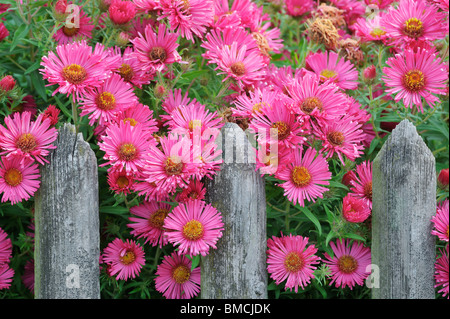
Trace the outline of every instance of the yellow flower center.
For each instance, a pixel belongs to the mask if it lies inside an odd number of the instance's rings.
[[[87,77],[87,73],[84,67],[81,66],[76,64],[71,64],[69,65],[64,67],[62,71],[62,75],[64,79],[72,84],[76,84],[74,85],[81,84]]]
[[[182,233],[183,233],[184,237],[190,240],[194,241],[199,239],[203,237],[204,229],[202,223],[196,220],[191,220],[184,225]]]
[[[340,257],[338,261],[338,267],[340,271],[346,274],[350,274],[354,272],[357,269],[358,265],[358,264],[355,258],[349,255],[344,255]]]
[[[128,64],[123,63],[119,69],[118,68],[118,73],[125,81],[130,82],[134,75],[134,72],[130,65]]]
[[[303,112],[307,114],[309,114],[313,112],[313,110],[317,108],[317,110],[318,108],[321,112],[323,108],[323,105],[321,101],[318,98],[314,97],[308,97],[301,103],[300,107]]]
[[[165,163],[165,170],[167,174],[171,176],[174,175],[178,175],[183,171],[184,165],[179,158],[175,157],[168,157]]]
[[[131,118],[126,118],[122,120],[124,121],[122,122],[127,123],[127,121],[130,125],[134,127],[137,123],[137,121],[135,119]]]
[[[201,120],[190,120],[188,126],[190,131],[194,131],[194,129],[199,128],[203,127],[202,126],[202,124]]]
[[[291,179],[294,184],[298,187],[303,187],[309,184],[312,178],[307,168],[302,166],[296,166],[293,170],[291,174]]]
[[[103,92],[96,97],[96,104],[98,108],[105,111],[109,111],[114,109],[116,105],[116,100],[113,94],[109,92]]]
[[[17,186],[18,185],[22,182],[23,178],[23,176],[21,172],[18,169],[14,168],[9,168],[11,169],[7,170],[4,176],[5,182],[9,185],[13,187]]]
[[[405,22],[404,29],[404,33],[408,36],[416,39],[422,35],[424,30],[422,21],[416,18],[410,18]]]
[[[386,34],[386,32],[380,28],[373,28],[370,33],[370,35],[374,37],[378,37],[382,36]]]
[[[163,229],[164,221],[167,216],[169,212],[168,210],[164,209],[159,209],[153,213],[150,217],[148,221],[151,226],[155,228],[157,228],[161,230]]]
[[[190,277],[191,273],[190,269],[187,267],[183,265],[179,265],[174,269],[172,273],[172,277],[175,281],[176,283],[181,284],[182,284],[188,281]]]
[[[122,264],[127,265],[131,264],[132,263],[136,260],[136,258],[135,254],[131,251],[126,251],[126,253],[122,256],[120,256],[120,260]]]
[[[332,70],[325,69],[321,71],[320,75],[328,79],[335,77],[337,74],[338,73],[333,70]]]
[[[133,144],[127,143],[121,145],[118,152],[119,155],[119,159],[125,161],[131,161],[136,158],[138,153],[136,148]]]
[[[74,28],[69,28],[66,26],[64,26],[62,30],[63,32],[66,36],[71,37],[75,35],[79,32],[80,28],[72,27]]]
[[[304,261],[303,259],[298,252],[290,252],[286,257],[284,263],[286,269],[290,272],[296,272],[302,269],[304,265]]]
[[[372,181],[365,183],[363,187],[364,193],[364,195],[371,200],[372,200]]]
[[[409,71],[404,75],[403,82],[406,88],[411,92],[417,92],[421,90],[425,85],[425,82],[424,75],[421,71],[417,70],[412,70],[410,71]]]
[[[278,121],[272,125],[272,129],[273,128],[277,129],[278,135],[278,140],[283,140],[288,137],[290,133],[290,129],[289,125],[282,121]]]
[[[16,142],[16,146],[23,152],[25,153],[29,153],[33,151],[37,146],[37,141],[35,137],[30,133],[24,133],[18,138]]]

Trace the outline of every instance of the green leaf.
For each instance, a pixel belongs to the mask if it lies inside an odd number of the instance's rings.
[[[192,257],[191,272],[193,270],[199,265],[200,261],[200,255],[197,255],[195,256]]]
[[[116,215],[121,215],[125,214],[129,212],[129,209],[125,207],[121,206],[100,206],[99,208],[99,212],[104,213],[106,213]]]
[[[322,230],[320,222],[314,214],[310,212],[310,211],[308,208],[299,206],[300,205],[296,205],[305,215],[316,227],[319,233],[319,236],[321,236]]]
[[[31,79],[31,81],[38,95],[45,101],[47,101],[47,94],[45,89],[45,85],[42,78],[40,77],[38,72],[36,70],[32,72],[30,77]]]
[[[10,48],[10,53],[17,45],[24,37],[28,32],[29,25],[23,24],[19,26],[15,32],[14,35]]]
[[[37,61],[27,69],[24,73],[26,75],[39,68],[40,66],[40,60]]]

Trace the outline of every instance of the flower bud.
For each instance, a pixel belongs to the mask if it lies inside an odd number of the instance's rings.
[[[373,83],[375,80],[377,75],[377,71],[375,66],[374,65],[370,65],[370,66],[363,70],[363,78],[365,83]]]
[[[0,23],[0,41],[1,41],[6,38],[9,34],[9,32],[5,25],[1,22]]]
[[[443,190],[448,189],[449,183],[449,170],[448,168],[446,169],[442,169],[439,174],[437,180],[438,187]]]
[[[12,90],[15,87],[16,83],[15,79],[10,75],[7,75],[0,80],[0,91],[8,92]]]

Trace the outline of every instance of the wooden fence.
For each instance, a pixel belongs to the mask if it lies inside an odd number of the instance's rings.
[[[431,217],[435,214],[436,200],[435,160],[412,124],[405,120],[396,127],[375,159],[373,165],[372,262],[375,276],[379,276],[379,284],[373,284],[373,298],[434,298],[434,281],[435,243],[431,233]],[[36,197],[35,297],[48,299],[59,298],[100,298],[99,279],[99,228],[97,162],[93,152],[71,125],[67,124],[60,129],[56,150],[51,153],[48,164],[43,169],[41,187]],[[225,229],[216,249],[201,260],[201,299],[252,299],[267,298],[266,245],[266,206],[264,180],[255,169],[251,148],[244,132],[235,124],[228,123],[223,127],[222,142],[225,162],[216,178],[207,184],[207,200],[222,213]]]

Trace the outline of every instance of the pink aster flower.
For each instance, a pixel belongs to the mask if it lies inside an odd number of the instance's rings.
[[[229,46],[224,46],[221,51],[217,69],[222,70],[217,74],[225,74],[224,82],[230,78],[236,82],[240,89],[247,87],[251,87],[255,82],[263,79],[264,73],[264,62],[259,52],[249,51],[246,45],[243,45],[239,50],[235,41]]]
[[[431,220],[433,224],[433,229],[431,233],[436,236],[442,241],[449,242],[449,200],[447,199],[437,204],[436,214]]]
[[[241,26],[238,27],[229,27],[222,29],[211,29],[207,35],[205,40],[200,46],[207,50],[201,55],[210,61],[207,63],[214,63],[218,64],[221,58],[222,50],[225,46],[231,46],[236,41],[237,50],[240,50],[245,44],[247,47],[247,53],[252,51],[259,52],[258,46],[255,40],[252,36],[246,29]]]
[[[371,210],[368,204],[364,199],[347,194],[343,199],[342,213],[345,220],[351,223],[361,223],[365,221],[371,214]]]
[[[5,38],[9,36],[9,32],[5,25],[1,22],[0,23],[0,42],[5,39]]]
[[[152,10],[153,12],[158,5],[159,1],[159,0],[133,0],[134,3],[136,7],[137,12],[143,12],[150,13]]]
[[[155,285],[156,290],[163,294],[164,297],[168,299],[190,299],[198,295],[200,291],[201,275],[200,267],[197,267],[191,270],[192,263],[185,255],[178,255],[175,251],[169,256],[165,256],[163,261],[158,267],[156,272]]]
[[[177,43],[178,35],[177,33],[171,33],[166,30],[166,26],[163,24],[159,24],[157,34],[150,25],[146,26],[144,34],[130,41],[133,43],[135,52],[134,54],[140,64],[142,69],[146,70],[162,71],[166,65],[181,61],[181,57],[176,50],[179,44]]]
[[[84,11],[80,9],[79,16],[78,25],[73,27],[68,27],[67,23],[60,28],[54,35],[53,38],[60,44],[65,44],[71,42],[78,41],[82,39],[92,39],[92,31],[95,27],[90,18]]]
[[[169,239],[165,236],[164,223],[165,219],[173,207],[166,203],[155,201],[144,201],[141,205],[130,207],[130,212],[133,216],[128,218],[131,223],[126,225],[132,229],[133,229],[130,233],[138,238],[144,238],[145,242],[153,246],[157,246],[161,247],[167,244]]]
[[[221,213],[217,211],[214,207],[200,200],[193,200],[185,203],[181,203],[170,212],[165,220],[164,225],[169,242],[170,242],[179,249],[178,254],[188,254],[192,256],[200,255],[206,256],[211,248],[217,249],[216,245],[218,240],[222,237],[222,232],[224,229]]]
[[[84,116],[88,115],[89,121],[89,125],[93,126],[96,122],[100,125],[110,122],[120,113],[137,102],[137,98],[133,91],[133,86],[123,80],[121,76],[117,74],[112,74],[112,76],[105,81],[101,87],[94,89],[83,96],[80,105],[81,111],[80,116]]]
[[[350,182],[352,186],[350,195],[363,199],[371,209],[372,207],[372,166],[373,166],[372,162],[365,161],[356,166],[356,172],[353,179]]]
[[[38,165],[28,158],[22,158],[15,156],[11,157],[2,157],[0,163],[0,194],[3,194],[2,198],[2,202],[10,201],[12,205],[22,201],[23,200],[27,200],[32,197],[40,185],[40,177]]]
[[[210,25],[213,21],[214,9],[212,0],[160,0],[159,3],[158,10],[160,8],[162,12],[158,20],[166,18],[168,19],[170,26],[170,30],[177,30],[183,38],[185,38],[194,42],[193,34],[201,39],[206,31],[206,27]]]
[[[312,11],[314,7],[314,2],[311,0],[286,0],[284,1],[285,5],[285,9],[287,14],[291,16],[299,16],[303,15]]]
[[[54,105],[51,104],[44,110],[42,118],[42,121],[45,121],[45,119],[49,119],[50,120],[50,124],[51,126],[55,126],[58,123],[59,119],[60,110]]]
[[[415,39],[426,39],[431,41],[444,38],[446,32],[442,20],[443,16],[434,5],[428,3],[424,0],[400,0],[397,7],[391,6],[381,20],[381,25],[396,45],[401,45],[407,41]]]
[[[124,25],[131,21],[135,17],[136,13],[136,8],[135,4],[131,1],[113,0],[110,5],[108,9],[109,17],[113,24],[118,25]]]
[[[297,148],[306,142],[307,129],[303,123],[299,122],[296,117],[288,108],[288,101],[284,98],[281,97],[274,100],[271,105],[266,105],[260,109],[260,111],[254,115],[249,126],[257,135],[261,140],[261,138],[271,143],[278,143],[280,147]]]
[[[364,145],[362,143],[365,137],[365,135],[361,128],[361,124],[355,121],[353,117],[347,115],[333,121],[328,121],[327,123],[317,126],[313,124],[314,130],[314,135],[323,142],[322,149],[325,154],[327,159],[332,157],[336,154],[343,165],[345,165],[344,156],[351,161],[354,161],[363,154]]]
[[[9,267],[9,265],[5,263],[6,264],[0,264],[0,290],[5,289],[9,289],[10,286],[12,282],[14,274],[14,270],[13,269]]]
[[[223,125],[222,118],[218,116],[217,112],[212,112],[207,109],[205,105],[198,103],[191,103],[185,106],[181,105],[171,113],[171,119],[164,125],[168,125],[172,133],[184,134],[192,138],[193,134],[199,134],[202,136],[206,129],[220,130]]]
[[[212,176],[216,174],[220,170],[220,166],[223,162],[222,155],[222,150],[218,147],[217,138],[222,131],[213,128],[211,129],[208,128],[203,134],[197,133],[193,133],[192,146],[192,156],[191,160],[192,164],[192,173],[191,177],[195,177],[200,180],[205,177],[212,179]]]
[[[329,181],[331,178],[331,172],[329,171],[328,164],[325,158],[313,148],[308,148],[304,151],[302,148],[292,151],[292,161],[277,173],[277,178],[285,182],[279,186],[285,189],[284,194],[294,205],[298,204],[303,207],[305,199],[314,202],[316,198],[323,198],[323,193],[329,189],[322,185],[329,185]]]
[[[387,87],[386,92],[391,96],[395,93],[395,102],[402,100],[405,106],[411,108],[415,105],[418,110],[423,113],[422,98],[432,107],[440,100],[435,94],[446,94],[445,83],[448,79],[448,72],[442,62],[441,58],[436,55],[433,51],[423,50],[419,50],[415,52],[411,50],[407,50],[390,58],[386,62],[388,66],[383,68],[384,75],[382,79],[385,83]]]
[[[142,88],[142,85],[149,84],[154,75],[151,71],[147,71],[143,70],[139,62],[135,57],[133,47],[126,47],[122,55],[120,47],[115,47],[112,53],[120,56],[120,63],[118,68],[113,70],[113,71],[121,76],[123,80],[139,88]]]
[[[435,283],[435,288],[440,288],[437,293],[441,293],[443,297],[447,297],[448,300],[449,298],[449,245],[446,245],[446,249],[439,249],[440,253],[441,253],[441,257],[437,258],[435,265],[435,274],[434,274],[436,285]]]
[[[11,239],[7,237],[8,235],[1,227],[0,229],[0,265],[5,263],[9,263],[12,255],[12,244]]]
[[[103,262],[108,264],[110,277],[116,275],[116,280],[127,280],[130,278],[134,278],[139,275],[142,267],[145,263],[145,254],[143,248],[136,241],[127,239],[126,242],[116,237],[103,251]]]
[[[257,114],[260,113],[263,107],[269,107],[273,104],[275,99],[280,97],[280,93],[277,91],[273,91],[269,89],[263,88],[257,88],[253,91],[250,91],[247,95],[247,93],[240,94],[233,102],[235,107],[231,109],[233,116],[251,119]]]
[[[381,26],[381,15],[376,15],[373,19],[359,18],[354,25],[355,31],[355,35],[359,36],[362,42],[371,41],[383,41],[389,38],[383,26]]]
[[[109,125],[106,130],[106,135],[103,136],[102,141],[99,145],[100,150],[105,151],[104,159],[109,161],[99,166],[111,165],[113,170],[122,170],[124,167],[128,174],[140,172],[146,163],[148,157],[147,154],[151,145],[154,145],[149,135],[144,133],[141,126],[136,126],[134,127],[127,122],[119,122],[118,125]]]
[[[110,72],[106,69],[104,64],[100,63],[102,60],[102,56],[93,53],[92,48],[83,41],[56,46],[56,53],[50,50],[47,56],[43,56],[41,64],[44,68],[40,70],[44,77],[49,83],[48,85],[58,85],[52,96],[57,93],[68,94],[73,94],[73,99],[77,98],[81,95],[96,87],[100,87],[104,81],[110,76]]]
[[[54,127],[50,127],[51,121],[48,119],[43,120],[43,114],[40,114],[35,121],[31,121],[31,112],[23,112],[22,114],[17,112],[5,118],[6,128],[0,125],[0,130],[2,137],[0,141],[0,155],[13,156],[17,156],[23,159],[29,159],[38,161],[40,164],[49,163],[44,157],[48,155],[50,150],[57,148],[52,143],[56,140],[58,132]]]
[[[288,88],[289,96],[293,99],[290,108],[294,113],[302,116],[302,118],[315,119],[322,123],[328,120],[331,120],[339,116],[344,114],[347,102],[347,98],[345,94],[339,91],[338,87],[332,83],[321,83],[318,77],[314,74],[306,74],[302,77],[296,77],[294,82]]]
[[[161,151],[158,147],[152,147],[149,152],[147,161],[142,173],[148,177],[145,181],[155,184],[161,194],[171,194],[175,192],[177,187],[184,188],[188,185],[190,177],[193,172],[191,149],[191,141],[186,137],[179,136],[177,137],[169,136],[160,138]]]
[[[200,180],[196,179],[191,179],[187,187],[182,190],[177,196],[176,201],[182,203],[186,203],[187,201],[198,200],[204,200],[206,192],[204,185]]]
[[[267,268],[268,272],[277,285],[287,279],[285,286],[285,290],[294,288],[297,294],[299,288],[304,289],[311,281],[314,277],[313,271],[318,267],[314,266],[319,263],[320,258],[314,254],[319,250],[312,244],[307,246],[309,238],[290,234],[289,236],[273,237],[268,239],[267,243],[268,249]]]
[[[312,71],[319,76],[322,81],[330,81],[335,83],[336,85],[345,90],[353,90],[357,88],[358,84],[358,72],[352,63],[342,58],[339,59],[338,53],[331,51],[320,53],[314,53],[306,58],[305,62]]]
[[[117,194],[123,193],[125,195],[130,193],[132,189],[134,182],[134,176],[127,173],[125,169],[121,169],[123,170],[116,170],[108,171],[107,176],[107,182],[111,190],[112,190]]]
[[[137,125],[141,126],[143,131],[147,134],[151,134],[155,133],[159,130],[157,125],[157,121],[153,117],[153,110],[150,109],[149,106],[137,102],[126,109],[117,115],[112,121],[116,123],[122,122],[128,122],[132,126],[137,126]]]
[[[24,267],[24,271],[22,277],[22,281],[26,288],[32,293],[34,293],[35,276],[34,269],[35,268],[34,263],[34,259],[29,259],[26,263]]]
[[[370,248],[366,247],[361,243],[354,241],[351,245],[349,239],[345,240],[341,239],[335,242],[330,242],[330,245],[333,251],[334,256],[332,257],[327,253],[324,254],[325,257],[324,262],[329,265],[332,281],[331,279],[330,286],[334,283],[337,288],[344,288],[347,286],[352,290],[357,285],[363,285],[366,278],[370,275],[371,271],[370,267],[371,261],[371,253]]]

